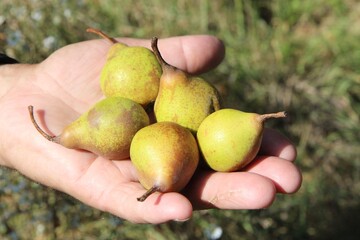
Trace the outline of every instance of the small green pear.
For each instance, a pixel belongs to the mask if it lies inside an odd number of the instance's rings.
[[[285,112],[281,112],[261,115],[256,113],[249,113],[233,109],[222,109],[209,115],[201,124],[197,133],[197,139],[202,156],[208,165],[215,171],[227,172],[240,170],[252,161],[258,153],[261,143],[263,134],[264,124],[265,121],[270,118],[282,118],[286,116]]]
[[[155,102],[154,109],[156,119],[158,122],[165,121],[175,122],[191,130],[195,134],[201,122],[211,113],[220,109],[220,97],[215,87],[200,77],[190,76],[185,72],[170,65],[163,59],[157,45],[158,40],[155,36],[152,40],[152,48],[154,53],[161,65],[163,72],[160,79],[160,83],[159,92]]]
[[[143,187],[148,190],[142,196],[138,198],[138,201],[143,201],[154,192],[177,192],[182,190],[187,184],[193,175],[197,167],[199,160],[199,152],[196,140],[192,133],[187,129],[173,122],[158,122],[143,128],[136,133],[131,144],[130,153],[131,160],[138,174],[139,180]]]
[[[129,158],[131,141],[136,132],[149,124],[149,117],[141,105],[129,99],[118,97],[110,97],[102,100],[97,103],[73,122],[64,128],[61,134],[57,136],[51,136],[44,132],[39,126],[35,120],[33,110],[33,106],[28,107],[31,120],[38,131],[48,140],[59,144],[67,148],[74,149],[81,149],[89,151],[106,158],[116,160],[121,160]]]
[[[154,102],[157,96],[159,87],[159,81],[162,71],[159,63],[151,50],[147,48],[139,46],[128,46],[125,44],[118,42],[101,31],[93,28],[90,28],[86,31],[98,34],[113,44],[110,48],[107,55],[107,59],[102,69],[100,76],[100,85],[104,95],[108,97],[113,96],[125,97],[137,102],[144,106],[152,102]]]

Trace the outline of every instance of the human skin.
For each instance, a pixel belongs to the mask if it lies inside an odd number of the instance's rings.
[[[145,191],[138,181],[136,172],[130,160],[118,161],[110,161],[89,152],[64,148],[60,145],[46,140],[36,130],[30,121],[27,105],[35,106],[35,115],[41,127],[50,133],[59,134],[63,128],[103,97],[99,84],[99,75],[110,46],[105,40],[92,40],[73,44],[63,47],[38,64],[13,64],[0,66],[0,165],[16,170],[30,179],[49,187],[66,193],[88,205],[135,223],[161,223],[173,220],[183,221],[191,218],[194,210],[211,208],[226,209],[258,209],[270,206],[274,200],[277,193],[287,194],[296,192],[301,186],[301,173],[293,162],[296,158],[296,150],[293,144],[284,136],[275,130],[266,128],[259,155],[244,171],[229,173],[214,172],[206,168],[199,169],[187,188],[180,193],[154,193],[144,202],[139,202],[135,199],[142,195]],[[211,70],[221,62],[225,55],[225,47],[220,40],[212,36],[197,35],[168,38],[159,40],[159,47],[165,59],[171,64],[192,74],[199,74]],[[119,40],[130,45],[139,45],[150,47],[150,40],[124,38]]]

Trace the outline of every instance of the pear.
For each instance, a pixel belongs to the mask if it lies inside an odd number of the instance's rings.
[[[211,113],[220,109],[220,98],[218,92],[214,86],[200,77],[192,76],[181,70],[168,64],[162,57],[157,45],[158,40],[155,36],[152,40],[152,47],[153,51],[161,65],[162,69],[162,74],[160,80],[159,92],[155,102],[154,109],[156,119],[158,122],[167,121],[175,122],[189,129],[195,134],[201,122]]]
[[[159,80],[162,72],[161,67],[153,53],[150,49],[139,46],[128,46],[125,44],[118,42],[101,31],[90,27],[87,31],[97,34],[108,40],[112,45],[108,51],[106,61],[100,74],[100,85],[103,92],[106,97],[117,96],[128,98],[144,106],[155,101],[159,87]]]
[[[141,105],[129,99],[118,97],[110,97],[102,100],[97,103],[73,122],[64,128],[61,134],[57,136],[51,136],[44,132],[35,121],[33,110],[33,106],[28,107],[31,120],[38,131],[48,140],[59,144],[67,148],[74,149],[81,149],[89,151],[108,159],[121,160],[129,158],[130,152],[130,144],[133,137],[138,130],[149,125],[149,117]]]
[[[286,116],[285,112],[281,112],[261,115],[256,113],[250,113],[232,109],[222,109],[209,115],[201,124],[197,133],[197,139],[202,156],[211,169],[216,171],[227,172],[240,170],[252,161],[258,153],[261,143],[263,134],[264,124],[265,121],[270,118],[282,118]]]
[[[138,198],[138,201],[144,201],[150,195],[155,192],[179,192],[185,187],[193,175],[197,167],[199,160],[199,152],[196,140],[192,133],[187,129],[173,122],[158,122],[143,128],[136,133],[131,144],[130,153],[131,160],[138,174],[139,180],[143,187],[148,190],[142,196]]]

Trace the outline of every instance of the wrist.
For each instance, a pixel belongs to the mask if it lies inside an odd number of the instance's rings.
[[[0,99],[4,96],[5,96],[7,92],[15,86],[19,81],[24,79],[25,77],[30,75],[31,69],[33,69],[30,64],[2,64],[4,65],[0,65]]]
[[[9,96],[11,96],[11,92],[16,92],[16,88],[21,87],[21,82],[26,82],[30,80],[35,78],[34,71],[36,65],[24,64],[5,64],[0,66],[0,109],[6,108],[8,105]],[[4,166],[8,167],[13,168],[10,160],[6,157],[7,153],[7,149],[4,144],[0,144],[0,166]],[[0,133],[4,136],[6,134]]]
[[[2,97],[8,90],[12,85],[15,82],[11,80],[10,79],[14,72],[12,67],[10,66],[9,68],[9,65],[13,64],[18,63],[18,61],[6,55],[7,54],[0,53],[0,81],[1,85],[0,90],[0,97]]]

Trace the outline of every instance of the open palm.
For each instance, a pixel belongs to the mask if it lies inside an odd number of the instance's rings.
[[[16,76],[0,99],[0,160],[3,165],[17,170],[26,176],[38,182],[68,194],[93,207],[106,211],[133,222],[161,223],[170,220],[184,220],[190,218],[194,209],[208,208],[241,209],[262,208],[271,204],[277,192],[289,193],[297,190],[301,182],[301,174],[292,163],[296,156],[295,149],[286,138],[273,130],[266,130],[260,157],[243,172],[229,173],[216,173],[209,170],[199,170],[187,188],[181,193],[152,194],[145,202],[139,202],[135,199],[143,194],[144,190],[137,180],[136,173],[130,161],[110,161],[85,151],[68,149],[44,139],[35,129],[30,120],[27,110],[27,105],[33,105],[36,119],[42,128],[55,135],[61,133],[63,128],[103,97],[99,84],[99,74],[104,63],[109,44],[102,40],[93,40],[67,46],[57,51],[40,64],[29,65],[21,64],[11,65],[12,71],[16,70]],[[189,72],[199,73],[209,70],[221,62],[224,54],[224,47],[217,39],[209,36],[188,36],[159,40],[159,46],[165,58],[172,64]],[[149,47],[150,41],[130,39],[122,40],[131,45],[141,45]]]

